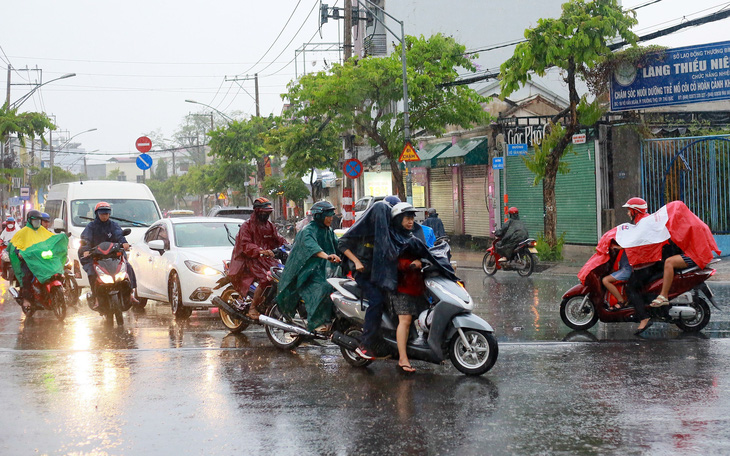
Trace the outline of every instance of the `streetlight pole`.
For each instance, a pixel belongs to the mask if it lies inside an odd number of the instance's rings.
[[[53,176],[54,158],[53,145],[51,140],[49,145],[50,153],[50,183],[49,187],[53,185]],[[59,149],[62,149],[68,145],[72,139],[82,134],[98,130],[97,128],[93,128],[81,132],[74,135],[69,138],[64,144],[59,147]]]
[[[58,80],[65,79],[76,76],[76,73],[69,73],[59,77],[38,85],[22,97],[13,103],[8,105],[10,109],[17,109],[39,89],[44,86]],[[9,96],[7,97],[7,103],[9,103]],[[9,95],[9,90],[7,94]]]

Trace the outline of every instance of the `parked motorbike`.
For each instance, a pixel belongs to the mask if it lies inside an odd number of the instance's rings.
[[[498,357],[498,344],[492,327],[485,321],[472,313],[474,304],[463,283],[446,278],[438,267],[427,263],[423,269],[427,297],[432,306],[422,312],[411,327],[407,345],[408,358],[439,364],[448,357],[456,369],[467,375],[482,375],[492,368]],[[334,278],[327,281],[336,289],[331,295],[336,315],[332,342],[338,345],[345,360],[355,367],[367,366],[371,361],[358,356],[355,351],[359,344],[366,311],[368,305],[357,283],[351,279]],[[384,312],[378,342],[372,348],[377,357],[398,357],[396,335],[397,317]],[[418,330],[427,335],[426,343],[420,343]],[[448,244],[444,243],[434,248],[449,249]]]
[[[233,333],[239,333],[247,328],[253,321],[245,317],[252,302],[254,293],[258,286],[258,282],[252,283],[246,295],[242,296],[232,285],[228,276],[228,272],[230,261],[224,261],[224,275],[218,280],[214,290],[225,288],[219,297],[214,297],[211,302],[218,307],[221,320],[228,330]],[[286,262],[291,246],[285,245],[273,250],[274,256],[279,262],[281,269]],[[276,287],[271,287],[265,291],[264,300],[261,307],[268,310],[271,305],[271,302],[276,295]]]
[[[482,263],[484,272],[488,275],[494,275],[496,271],[501,269],[506,271],[513,270],[517,271],[520,276],[527,277],[531,275],[537,262],[537,257],[536,240],[529,238],[519,243],[515,248],[512,257],[508,259],[501,256],[497,251],[496,244],[500,238],[495,238],[491,247],[488,248]]]
[[[709,323],[711,313],[707,300],[719,310],[709,286],[705,283],[715,272],[709,265],[721,261],[717,259],[712,261],[703,270],[696,266],[676,272],[669,294],[669,305],[655,308],[646,305],[647,313],[652,320],[661,321],[677,325],[684,332],[699,332]],[[618,302],[602,285],[601,278],[609,272],[605,266],[594,269],[585,279],[585,284],[579,284],[573,287],[564,294],[560,308],[561,319],[569,327],[576,330],[587,330],[596,324],[599,320],[605,323],[638,322],[634,307],[629,306],[618,310],[609,310]],[[646,303],[655,298],[661,291],[663,280],[660,268],[656,276],[650,279],[640,292]],[[626,282],[614,282],[620,292],[624,294]]]
[[[131,283],[127,270],[127,262],[122,243],[103,242],[90,251],[93,263],[93,267],[97,274],[96,279],[94,296],[87,295],[89,307],[104,316],[108,324],[113,324],[115,318],[118,326],[124,325],[123,312],[132,307],[131,294],[132,290]],[[98,301],[98,307],[94,309],[94,298]]]

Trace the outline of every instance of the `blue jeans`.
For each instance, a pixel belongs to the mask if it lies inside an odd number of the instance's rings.
[[[367,348],[371,347],[373,338],[380,328],[382,319],[384,300],[384,292],[371,282],[362,274],[356,274],[355,279],[362,291],[364,299],[368,301],[368,307],[366,311],[361,341],[361,345]]]

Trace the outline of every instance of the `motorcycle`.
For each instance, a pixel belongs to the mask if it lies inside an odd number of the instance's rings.
[[[74,307],[78,304],[81,293],[81,289],[74,275],[73,269],[73,265],[70,258],[64,266],[64,288],[66,304]]]
[[[411,326],[407,346],[408,358],[439,364],[448,357],[456,369],[467,375],[482,375],[492,368],[498,358],[498,344],[492,327],[485,321],[472,313],[474,304],[462,281],[449,280],[434,264],[425,263],[423,270],[427,298],[431,304],[429,309],[423,311]],[[368,305],[356,281],[345,278],[332,278],[327,280],[336,290],[331,294],[336,316],[333,326],[332,342],[339,346],[344,359],[354,367],[368,366],[372,361],[359,357],[355,351],[359,345],[366,311]],[[396,329],[398,324],[397,317],[384,312],[378,336],[381,340],[372,347],[376,357],[397,357]],[[448,257],[448,243],[443,243],[431,249],[432,253]],[[426,343],[420,343],[419,330],[427,335]]]
[[[64,321],[66,314],[66,304],[64,294],[64,274],[58,273],[53,275],[46,281],[42,284],[35,276],[31,286],[32,294],[32,299],[28,299],[32,305],[28,308],[22,307],[23,300],[18,289],[12,286],[8,288],[11,294],[22,308],[27,318],[32,317],[37,310],[51,310],[59,321]],[[44,252],[43,260],[50,259],[53,255],[46,257]]]
[[[516,246],[510,259],[503,258],[497,251],[496,244],[500,238],[495,238],[491,247],[488,248],[483,260],[482,264],[484,272],[488,275],[494,275],[496,271],[501,269],[506,271],[513,270],[517,271],[520,276],[527,277],[533,273],[537,259],[536,240],[529,238],[521,242]]]
[[[701,268],[694,266],[675,273],[669,295],[669,305],[654,308],[647,305],[646,310],[651,319],[677,325],[683,332],[700,332],[709,323],[711,312],[707,300],[719,310],[709,286],[705,283],[716,271],[709,267]],[[561,319],[566,325],[575,330],[587,330],[596,324],[599,320],[605,323],[638,322],[634,307],[629,306],[616,310],[609,310],[617,303],[616,298],[606,290],[601,281],[602,277],[607,274],[609,262],[593,270],[585,279],[585,283],[574,286],[563,295],[560,310]],[[647,302],[659,295],[663,284],[661,270],[657,270],[657,275],[649,280],[640,291],[643,299]],[[625,290],[626,282],[618,281],[614,283],[622,294]],[[708,266],[721,260],[717,259],[710,262]]]
[[[245,316],[252,302],[254,293],[258,287],[258,282],[252,282],[246,295],[242,297],[238,291],[234,288],[228,276],[228,272],[230,261],[224,261],[224,275],[218,280],[214,290],[225,288],[219,297],[214,297],[211,302],[218,307],[221,320],[228,330],[232,333],[239,333],[246,329],[253,321]],[[284,245],[273,250],[274,258],[278,260],[281,269],[286,262],[291,246]],[[272,300],[276,295],[276,287],[271,287],[264,292],[264,300],[261,307],[268,309]]]
[[[127,270],[127,262],[122,243],[104,242],[90,250],[94,270],[96,271],[95,298],[98,303],[98,307],[94,308],[94,297],[90,296],[91,292],[87,295],[88,306],[93,310],[97,311],[106,318],[107,323],[113,325],[115,318],[118,326],[124,325],[123,312],[128,310],[132,307],[131,294],[132,290],[131,283]]]
[[[14,272],[11,265],[6,243],[0,240],[0,270],[3,278],[13,284],[15,277]]]

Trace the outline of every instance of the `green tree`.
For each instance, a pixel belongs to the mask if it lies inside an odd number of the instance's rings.
[[[331,122],[316,117],[305,121],[298,119],[293,120],[287,125],[271,130],[266,139],[267,143],[273,146],[279,154],[288,157],[283,170],[287,176],[304,185],[300,178],[304,176],[310,176],[310,185],[312,185],[313,174],[312,169],[339,169],[338,164],[339,157],[342,150],[342,142],[337,130]],[[286,197],[295,201],[299,199]]]
[[[562,136],[557,138],[550,151],[544,158],[544,164],[539,171],[543,184],[543,197],[545,208],[544,227],[545,239],[551,248],[557,244],[556,228],[557,220],[555,193],[555,185],[560,166],[560,162],[572,137],[580,128],[579,107],[581,100],[576,88],[576,78],[582,78],[593,67],[605,60],[612,53],[608,46],[617,36],[635,46],[636,36],[629,29],[637,23],[634,11],[624,11],[616,0],[571,0],[562,6],[562,15],[556,19],[539,19],[537,27],[524,31],[527,41],[518,45],[512,57],[502,64],[500,78],[501,97],[506,97],[528,81],[533,73],[543,76],[548,68],[557,67],[563,70],[569,93],[569,106],[552,119],[555,124],[566,115],[568,119]]]
[[[31,177],[31,183],[34,189],[46,189],[50,184],[50,167],[41,169]],[[53,182],[56,184],[67,182],[71,182],[79,180],[79,175],[73,173],[56,166],[53,167]]]
[[[393,109],[403,98],[401,54],[399,45],[389,57],[368,57],[360,60],[351,59],[341,65],[335,65],[327,72],[306,75],[290,86],[285,98],[289,99],[294,110],[294,117],[301,118],[329,119],[339,131],[353,130],[361,137],[366,137],[390,161],[394,185],[402,199],[406,197],[403,175],[397,161],[404,145],[403,113]],[[438,34],[429,38],[406,36],[406,52],[411,130],[436,135],[444,134],[449,124],[468,128],[487,121],[489,117],[480,104],[489,101],[465,85],[445,86],[441,85],[457,79],[459,70],[475,71],[472,60],[464,54],[465,48],[452,38]]]
[[[120,169],[121,168],[116,168],[111,170],[107,173],[106,180],[118,180],[119,178],[123,173]]]
[[[269,176],[264,181],[262,185],[262,191],[266,194],[273,197],[278,196],[282,196],[289,200],[294,201],[297,205],[301,207],[303,202],[309,195],[310,191],[301,179],[301,178],[294,176],[283,178],[279,176]]]
[[[160,181],[165,181],[168,177],[167,162],[164,158],[160,158],[157,163],[154,173],[152,177]]]

